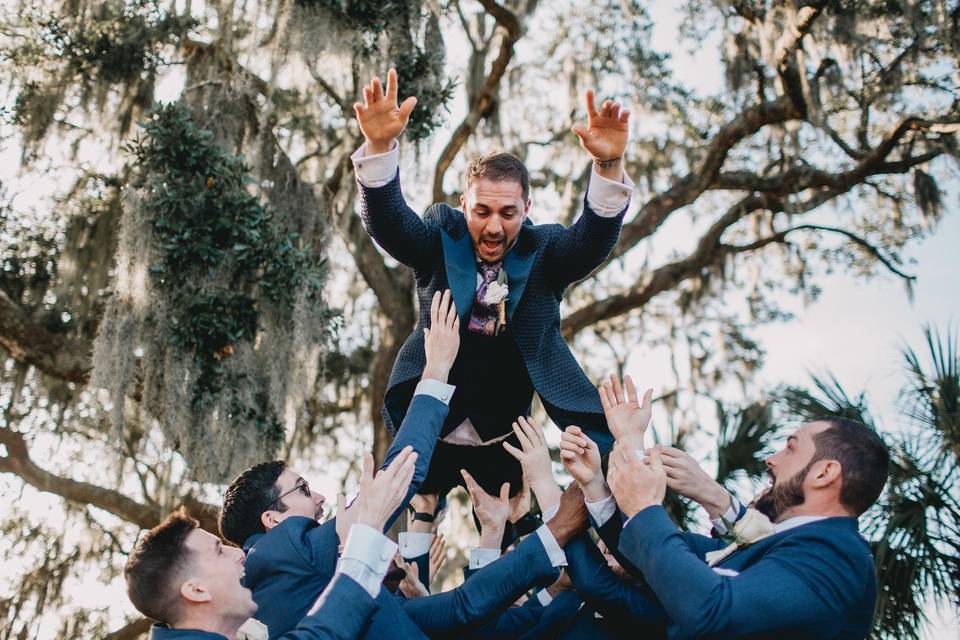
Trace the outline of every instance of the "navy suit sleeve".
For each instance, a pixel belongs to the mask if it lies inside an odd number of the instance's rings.
[[[842,537],[795,531],[771,548],[760,560],[736,576],[720,575],[693,553],[661,506],[652,506],[638,513],[628,522],[621,537],[621,549],[643,572],[649,584],[662,603],[676,631],[671,637],[744,636],[786,628],[801,628],[818,637],[835,637],[843,624],[846,611],[863,596],[872,566],[859,566],[856,553],[845,547]]]
[[[303,620],[292,630],[281,636],[281,640],[350,640],[359,637],[370,618],[377,608],[375,600],[357,583],[346,575],[339,574],[332,580]]]
[[[551,240],[546,255],[546,259],[553,282],[561,290],[570,284],[586,277],[606,259],[617,243],[626,209],[615,216],[607,218],[597,215],[589,206],[584,197],[584,208],[582,214],[572,226],[564,229]]]
[[[516,607],[512,606],[478,630],[471,632],[468,637],[473,640],[486,640],[511,639],[516,638],[526,631],[536,626],[540,621],[546,608],[542,607]]]
[[[606,564],[599,550],[587,534],[581,534],[568,542],[564,550],[568,561],[567,569],[576,588],[585,603],[593,607],[605,617],[627,625],[639,623],[643,625],[666,623],[666,613],[660,604],[648,596],[640,586],[626,582],[615,575]]]
[[[449,633],[465,626],[484,624],[511,605],[531,586],[547,586],[557,578],[558,570],[552,566],[545,550],[538,536],[531,534],[516,549],[479,570],[461,586],[451,591],[405,601],[401,604],[405,612],[428,635]]]
[[[426,476],[436,443],[449,410],[447,404],[429,395],[417,394],[413,398],[398,432],[386,455],[382,468],[387,467],[405,446],[411,446],[418,454],[413,477],[408,493],[396,511],[390,516],[384,529],[386,531],[404,510]]]
[[[401,263],[415,271],[424,271],[437,259],[438,227],[426,224],[408,205],[403,197],[398,173],[391,182],[381,187],[371,188],[360,185],[361,209],[361,217],[365,228],[373,240],[389,254]]]
[[[561,627],[574,618],[582,605],[582,601],[577,591],[568,591],[557,595],[547,607],[543,607],[543,612],[537,624],[519,636],[519,640],[532,640],[540,638],[554,638],[560,636]]]
[[[636,579],[642,579],[642,575],[637,567],[634,566],[619,550],[619,542],[622,529],[622,515],[618,509],[602,526],[598,526],[591,516],[591,522],[599,537],[604,543],[609,551],[627,572],[628,574]]]
[[[339,546],[339,541],[336,530],[335,518],[316,526],[310,526],[296,530],[303,533],[303,540],[304,554],[312,567],[321,575],[332,576],[336,568]],[[287,529],[289,535],[294,536],[295,530],[291,527]]]

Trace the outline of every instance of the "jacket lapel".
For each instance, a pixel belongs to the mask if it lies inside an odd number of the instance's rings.
[[[441,234],[446,274],[462,327],[468,322],[477,286],[477,271],[475,254],[470,236],[465,232],[461,238],[456,240],[449,235],[446,230],[441,229]]]
[[[513,314],[522,296],[529,277],[533,262],[537,252],[532,246],[532,239],[525,223],[521,230],[516,243],[507,254],[503,263],[507,276],[508,295],[506,309],[507,319],[512,319]]]

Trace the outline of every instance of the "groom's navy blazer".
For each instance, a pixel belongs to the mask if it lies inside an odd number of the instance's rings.
[[[502,264],[508,279],[507,320],[533,385],[551,418],[560,428],[579,423],[604,452],[613,444],[606,426],[597,391],[578,364],[560,333],[560,304],[564,290],[575,281],[585,278],[605,260],[617,242],[625,210],[613,217],[602,217],[593,212],[585,200],[583,213],[570,228],[557,224],[533,225],[528,218]],[[392,371],[384,401],[384,420],[391,430],[404,419],[413,382],[422,374],[425,362],[423,327],[429,327],[429,312],[434,292],[451,289],[462,328],[467,326],[477,286],[476,256],[463,213],[442,203],[431,206],[422,219],[404,202],[398,173],[390,183],[373,189],[360,184],[362,222],[372,238],[389,254],[414,272],[420,313],[418,324],[403,344]]]
[[[287,518],[266,533],[251,536],[245,543],[244,584],[251,590],[258,609],[255,617],[269,627],[271,639],[295,627],[333,577],[337,562],[339,541],[336,531],[335,518],[321,524],[310,518],[295,516]],[[418,454],[413,478],[405,500],[387,523],[388,528],[402,511],[425,477],[448,407],[445,403],[429,395],[422,394],[414,396],[409,413],[384,460],[384,467],[407,445],[411,445]]]
[[[628,521],[620,537],[620,551],[639,568],[669,619],[667,631],[670,638],[731,637],[772,638],[865,638],[870,632],[877,591],[873,560],[867,543],[859,534],[855,517],[833,517],[804,524],[773,535],[737,551],[712,568],[703,560],[706,552],[724,547],[723,541],[679,532],[660,505],[642,510]]]

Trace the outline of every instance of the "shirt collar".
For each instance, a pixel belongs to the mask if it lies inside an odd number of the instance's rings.
[[[150,640],[225,640],[224,636],[220,634],[196,629],[176,629],[160,624],[155,624],[151,627],[150,634]]]
[[[780,533],[799,526],[826,519],[826,516],[796,516],[775,524],[774,527],[776,533]]]

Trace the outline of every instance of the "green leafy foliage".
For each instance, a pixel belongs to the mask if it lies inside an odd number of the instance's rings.
[[[271,211],[247,190],[248,168],[241,157],[229,155],[214,143],[211,132],[196,126],[186,108],[178,105],[159,106],[144,125],[145,136],[129,145],[139,172],[133,185],[146,192],[145,205],[159,249],[159,258],[149,269],[156,284],[169,296],[172,310],[170,343],[193,357],[202,374],[197,378],[193,402],[198,409],[225,384],[222,360],[230,356],[238,343],[254,341],[260,324],[260,299],[290,310],[295,292],[306,286],[318,296],[323,276],[322,265],[308,251],[297,247],[297,235],[283,232]]]
[[[51,54],[66,61],[71,71],[77,74],[93,75],[110,84],[127,82],[146,71],[153,71],[164,61],[160,53],[160,48],[186,33],[196,24],[193,19],[169,14],[161,8],[156,0],[100,2],[92,18],[79,23],[74,16],[41,15],[38,20],[43,46]]]
[[[451,79],[442,80],[443,76],[444,56],[442,51],[427,51],[417,46],[412,53],[400,55],[395,62],[400,90],[398,94],[399,102],[410,96],[417,96],[417,106],[411,114],[405,133],[412,140],[417,141],[427,138],[433,131],[444,123],[444,113],[449,111],[448,105],[453,96],[457,83]]]

